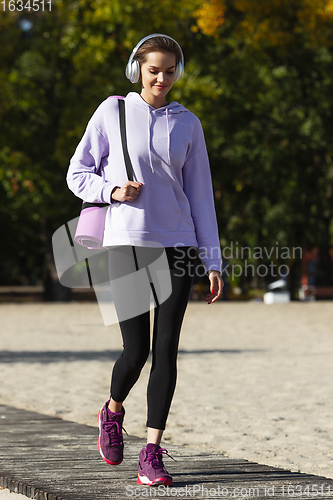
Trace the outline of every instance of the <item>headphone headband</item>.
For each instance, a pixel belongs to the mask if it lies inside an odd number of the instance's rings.
[[[179,44],[170,36],[158,33],[156,33],[147,36],[140,40],[133,50],[126,67],[126,76],[132,83],[136,83],[140,77],[140,65],[138,61],[134,60],[134,57],[137,51],[141,46],[144,42],[151,38],[162,36],[167,38],[173,41],[178,47],[180,51],[181,55],[181,59],[176,66],[175,75],[175,82],[180,79],[183,75],[184,71],[184,58],[182,50]]]

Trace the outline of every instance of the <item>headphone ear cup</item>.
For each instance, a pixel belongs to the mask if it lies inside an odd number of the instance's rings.
[[[175,82],[180,79],[183,75],[184,71],[184,67],[181,61],[177,64],[177,65],[175,73]]]
[[[138,61],[134,60],[133,62],[132,60],[132,83],[136,83],[139,81],[140,77],[140,65]]]
[[[126,74],[127,78],[132,82],[130,83],[136,83],[139,81],[140,75],[140,65],[138,61],[134,60],[133,60],[129,62],[126,69]]]

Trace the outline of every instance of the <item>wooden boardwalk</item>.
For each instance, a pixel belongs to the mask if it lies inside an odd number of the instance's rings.
[[[98,431],[97,427],[87,426],[40,414],[11,407],[0,405],[0,485],[37,500],[113,500],[131,498],[146,498],[227,499],[286,499],[333,498],[333,480],[317,476],[293,472],[248,461],[222,457],[167,444],[168,451],[178,462],[165,458],[164,463],[174,479],[173,487],[150,488],[136,484],[137,465],[139,451],[144,444],[143,439],[125,435],[125,459],[120,466],[109,466],[101,459],[96,446]]]

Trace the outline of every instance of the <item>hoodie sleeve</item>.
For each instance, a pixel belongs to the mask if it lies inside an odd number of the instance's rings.
[[[201,124],[198,120],[194,138],[192,142],[196,147],[196,152],[191,155],[191,149],[187,159],[183,168],[183,173],[184,191],[189,201],[191,209],[191,214],[194,222],[198,246],[198,250],[199,256],[205,268],[206,272],[210,270],[217,270],[221,272],[222,261],[214,201],[212,183],[209,160]]]
[[[78,197],[87,202],[111,203],[111,193],[115,185],[105,180],[103,174],[102,176],[97,173],[103,158],[109,155],[109,143],[106,136],[103,132],[103,118],[104,102],[97,109],[88,124],[84,134],[71,159],[66,179],[69,189]]]

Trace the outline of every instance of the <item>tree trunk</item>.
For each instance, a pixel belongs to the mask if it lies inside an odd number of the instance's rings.
[[[318,272],[316,281],[316,285],[321,286],[332,286],[333,282],[332,275],[332,258],[330,254],[331,239],[330,234],[330,226],[331,220],[328,216],[323,219],[324,225],[324,236],[321,243],[319,247],[319,253]]]
[[[67,302],[71,300],[71,289],[61,285],[58,278],[53,255],[52,238],[53,231],[48,221],[45,218],[42,222],[42,234],[45,247],[43,277],[43,284],[44,288],[43,297],[43,301],[62,301]]]

